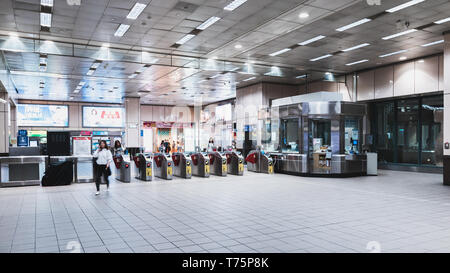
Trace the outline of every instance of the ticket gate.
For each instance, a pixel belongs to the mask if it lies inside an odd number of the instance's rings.
[[[173,162],[169,155],[168,155],[161,153],[157,153],[153,155],[154,169],[154,173],[155,177],[161,178],[167,180],[172,180],[173,176]]]
[[[193,178],[192,177],[192,159],[187,155],[183,153],[174,153],[172,154],[173,166],[173,175],[179,177],[189,179]]]
[[[250,151],[246,159],[248,172],[249,171],[260,173],[274,174],[274,164],[273,159],[269,157],[261,151],[259,150],[253,150],[251,151]]]
[[[244,159],[241,153],[233,151],[226,151],[225,154],[227,161],[228,174],[237,175],[242,176],[244,173]]]
[[[211,170],[211,174],[218,176],[227,176],[228,171],[227,160],[226,156],[225,156],[218,152],[209,152],[208,155],[210,160]]]
[[[136,166],[135,170],[136,170],[135,174],[135,178],[140,180],[143,181],[152,181],[153,169],[153,159],[151,155],[152,154],[137,154],[134,158],[135,166]]]
[[[128,183],[130,183],[131,175],[130,160],[129,156],[117,156],[119,157],[114,157],[113,160],[116,166],[115,179],[121,182]]]
[[[208,156],[202,153],[193,153],[192,155],[191,153],[192,165],[192,175],[202,177],[210,177],[210,161]]]

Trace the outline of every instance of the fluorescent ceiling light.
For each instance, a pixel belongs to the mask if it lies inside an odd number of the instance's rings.
[[[434,22],[436,24],[442,24],[450,21],[450,17]]]
[[[40,64],[42,65],[46,65],[47,63],[47,57],[42,57],[44,56],[40,57]]]
[[[365,19],[362,19],[358,21],[345,26],[341,27],[335,30],[341,32],[355,27],[371,21],[372,21],[372,20],[368,18],[363,18]]]
[[[346,64],[348,66],[350,66],[366,62],[370,61],[366,59],[364,60],[362,60]]]
[[[221,19],[222,18],[214,16],[212,17],[211,17],[203,23],[196,28],[200,30],[204,30],[206,29]]]
[[[438,41],[433,42],[426,44],[422,45],[422,47],[426,47],[439,44],[444,43],[444,40],[440,40]]]
[[[398,51],[382,55],[378,56],[381,58],[388,57],[390,56],[399,54],[407,52],[409,50],[402,50]]]
[[[100,66],[101,62],[100,61],[96,61],[91,65],[91,69],[96,69]]]
[[[405,56],[403,56],[398,59],[400,60],[406,60],[408,58]]]
[[[136,3],[132,9],[127,16],[127,20],[128,19],[134,20],[138,18],[139,16],[143,11],[146,7],[147,6],[146,4]]]
[[[417,4],[426,1],[424,0],[413,0],[397,6],[388,10],[386,10],[386,12],[393,13],[400,10],[404,9]]]
[[[130,27],[130,25],[122,24],[121,24],[116,31],[114,35],[114,36],[118,37],[122,37],[128,30]]]
[[[40,15],[40,25],[44,27],[51,27],[52,14],[50,13],[45,13],[41,12]]]
[[[299,14],[299,18],[304,19],[309,17],[309,14],[307,12],[303,12]]]
[[[418,30],[416,29],[412,29],[398,33],[388,36],[382,38],[383,40],[387,40],[398,37],[404,35],[415,32]]]
[[[91,76],[92,75],[93,75],[96,70],[94,69],[90,69],[87,73],[87,75]]]
[[[242,49],[243,46],[239,44],[236,44],[235,47],[235,49]]]
[[[256,77],[253,77],[243,80],[245,82],[250,81],[256,79]]]
[[[312,59],[309,60],[313,62],[314,62],[319,60],[327,58],[333,56],[332,54],[328,54],[326,55]]]
[[[246,2],[248,0],[235,0],[228,5],[224,7],[224,10],[231,11],[232,11],[240,6]]]
[[[305,78],[307,77],[307,74],[302,75],[298,76],[297,75],[296,79]]]
[[[41,0],[40,3],[42,6],[46,6],[53,7],[53,0]]]
[[[130,74],[132,75],[128,76],[128,78],[132,79],[136,77],[137,77],[138,74],[134,73],[135,74]]]
[[[298,45],[303,46],[304,46],[311,43],[315,42],[324,38],[326,37],[322,35],[315,37],[311,39],[310,39],[298,44]]]
[[[358,49],[364,47],[371,45],[368,43],[364,43],[353,47],[342,50],[344,52],[346,52]]]
[[[87,83],[83,81],[81,81],[78,86],[81,88],[82,87]]]
[[[201,80],[197,83],[202,83],[208,81],[205,79]]]
[[[273,56],[277,56],[281,54],[282,54],[291,50],[291,48],[287,48],[280,50],[276,52],[270,54],[270,56],[275,57]]]
[[[222,75],[220,74],[216,74],[216,75],[209,77],[212,79],[216,78]]]
[[[40,65],[39,69],[41,73],[42,72],[46,72],[47,70],[47,66],[45,65]]]
[[[182,45],[189,41],[190,40],[196,36],[193,34],[189,34],[185,36],[175,43],[181,45]]]
[[[8,102],[5,100],[0,98],[0,103],[6,104]]]

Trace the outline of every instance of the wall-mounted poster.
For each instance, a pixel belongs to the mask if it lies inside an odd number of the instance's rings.
[[[125,123],[124,114],[124,108],[120,107],[97,107],[83,106],[83,127],[88,128],[123,128]]]
[[[26,104],[19,104],[17,107],[17,118],[18,126],[29,127],[69,127],[69,115],[68,106],[64,105],[48,105]]]

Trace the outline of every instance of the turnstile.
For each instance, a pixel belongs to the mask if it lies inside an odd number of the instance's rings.
[[[186,154],[182,153],[174,153],[172,154],[173,166],[173,175],[179,177],[189,179],[193,178],[192,177],[192,160]]]
[[[153,169],[153,159],[151,155],[152,154],[136,154],[138,155],[134,156],[134,160],[136,168],[135,178],[144,181],[152,181]]]
[[[227,176],[228,170],[227,162],[227,158],[219,152],[209,152],[208,155],[210,160],[211,170],[211,174],[218,176]]]
[[[192,155],[191,153],[192,165],[192,175],[202,177],[209,177],[210,175],[210,161],[208,156],[203,153],[193,153]]]
[[[243,176],[244,172],[244,159],[241,153],[233,151],[226,151],[225,154],[227,161],[228,174],[237,175]]]
[[[130,161],[129,156],[118,156],[113,158],[116,168],[115,177],[118,181],[126,183],[130,183],[131,176]]]
[[[249,171],[260,173],[274,174],[274,164],[272,158],[269,157],[259,150],[252,150],[248,155],[246,159],[248,172]]]
[[[154,169],[154,173],[155,177],[161,178],[167,180],[172,180],[173,178],[173,161],[170,157],[170,155],[168,155],[161,153],[157,153],[153,155]]]

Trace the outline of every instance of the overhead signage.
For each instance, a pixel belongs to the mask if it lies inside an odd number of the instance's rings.
[[[47,131],[28,131],[28,137],[47,137]]]
[[[108,132],[106,131],[93,131],[92,134],[94,136],[108,136]]]
[[[69,119],[68,106],[64,105],[48,105],[26,104],[19,104],[17,107],[17,118],[18,126],[37,127],[69,127]]]
[[[97,107],[83,106],[83,127],[88,128],[124,128],[124,108],[120,107]]]
[[[144,122],[143,127],[146,128],[159,128],[164,129],[175,128],[179,129],[186,128],[193,128],[193,123],[186,123],[168,122]]]

